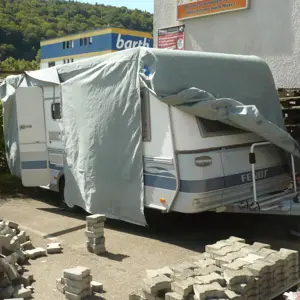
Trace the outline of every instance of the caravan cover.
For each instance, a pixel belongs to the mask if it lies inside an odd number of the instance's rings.
[[[66,182],[65,196],[67,204],[80,206],[92,213],[104,213],[108,216],[134,223],[144,225],[143,158],[141,143],[141,113],[139,92],[141,85],[146,87],[162,101],[193,115],[213,120],[217,120],[253,132],[295,156],[300,157],[299,145],[285,130],[280,104],[271,72],[266,63],[257,57],[142,48],[136,48],[82,61],[68,65],[54,67],[46,77],[44,70],[25,74],[27,82],[52,82],[56,85],[58,77],[62,88],[62,92],[65,158],[64,167]],[[7,107],[9,102],[14,106],[14,92],[19,83],[10,78],[5,80],[0,89],[0,96]],[[16,130],[9,130],[7,123],[4,129],[8,148],[17,140]],[[11,114],[11,110],[4,109],[5,121],[11,124],[17,122],[15,114]],[[10,167],[13,172],[18,169],[11,162]],[[17,152],[14,152],[14,162],[18,163]]]

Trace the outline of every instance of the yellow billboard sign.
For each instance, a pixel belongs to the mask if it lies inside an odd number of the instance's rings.
[[[249,0],[177,0],[177,19],[182,20],[191,18],[200,17],[217,14],[245,9],[247,9],[249,4],[248,5]]]

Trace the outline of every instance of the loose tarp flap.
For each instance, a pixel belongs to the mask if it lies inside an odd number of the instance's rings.
[[[66,183],[65,196],[66,202],[70,205],[77,205],[92,213],[104,213],[109,216],[142,225],[146,224],[143,212],[144,191],[143,186],[143,168],[141,140],[141,111],[139,97],[139,91],[138,64],[139,52],[134,51],[125,55],[120,54],[109,60],[99,64],[62,84],[64,141],[65,151],[65,162],[64,166]]]
[[[0,85],[0,98],[2,102],[3,108],[3,126],[5,141],[5,145],[8,165],[10,170],[13,175],[20,177],[21,175],[20,164],[18,134],[17,116],[15,96],[16,89],[20,86],[25,76],[26,75],[18,75],[14,76],[8,76]]]
[[[160,49],[143,49],[141,62],[148,67],[151,73],[148,85],[153,92],[161,97],[176,95],[185,90],[193,88],[200,90],[205,91],[213,95],[215,99],[226,98],[233,99],[244,105],[255,105],[262,115],[267,119],[273,123],[284,129],[285,127],[279,100],[274,80],[271,72],[267,64],[259,58],[254,56],[247,56],[189,51],[176,51]]]
[[[40,69],[42,70],[31,71],[25,72],[27,76],[39,81],[46,83],[49,83],[60,84],[60,80],[58,75],[57,73],[57,69],[54,67],[50,67],[52,68]]]
[[[183,91],[178,94],[159,99],[166,103],[177,107],[187,113],[207,119],[220,121],[229,125],[244,129],[251,132],[255,133],[270,142],[289,153],[293,154],[295,156],[300,157],[300,147],[298,143],[283,129],[266,119],[258,110],[254,105],[245,105],[233,99],[216,99],[214,96],[207,92],[193,88]]]

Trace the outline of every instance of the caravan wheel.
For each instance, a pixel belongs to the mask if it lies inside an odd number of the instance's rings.
[[[64,195],[65,185],[65,178],[66,177],[62,176],[59,182],[59,193],[61,201],[61,203],[60,208],[67,211],[72,212],[79,212],[79,207],[75,206],[70,207],[65,201]]]
[[[62,176],[59,182],[59,192],[60,198],[62,203],[64,203],[64,194],[65,184],[65,180],[64,176]]]
[[[147,208],[144,209],[144,213],[148,227],[153,231],[158,232],[170,232],[173,228],[172,223],[174,215],[167,213],[163,213],[159,210]]]

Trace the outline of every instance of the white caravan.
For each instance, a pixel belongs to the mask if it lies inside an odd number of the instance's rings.
[[[285,200],[291,204],[285,212],[292,213],[291,206],[297,195],[295,177],[294,164],[292,159],[292,173],[288,165],[288,160],[281,149],[255,134],[217,121],[195,116],[162,101],[153,93],[141,86],[142,135],[144,191],[144,207],[163,212],[177,212],[189,214],[210,211],[222,212],[226,211],[237,212],[282,213]],[[64,195],[65,182],[63,162],[64,146],[62,141],[64,129],[63,124],[61,86],[49,83],[42,86],[20,87],[16,90],[17,116],[21,165],[21,177],[24,186],[43,186]],[[294,183],[294,189],[287,189],[292,179]]]

